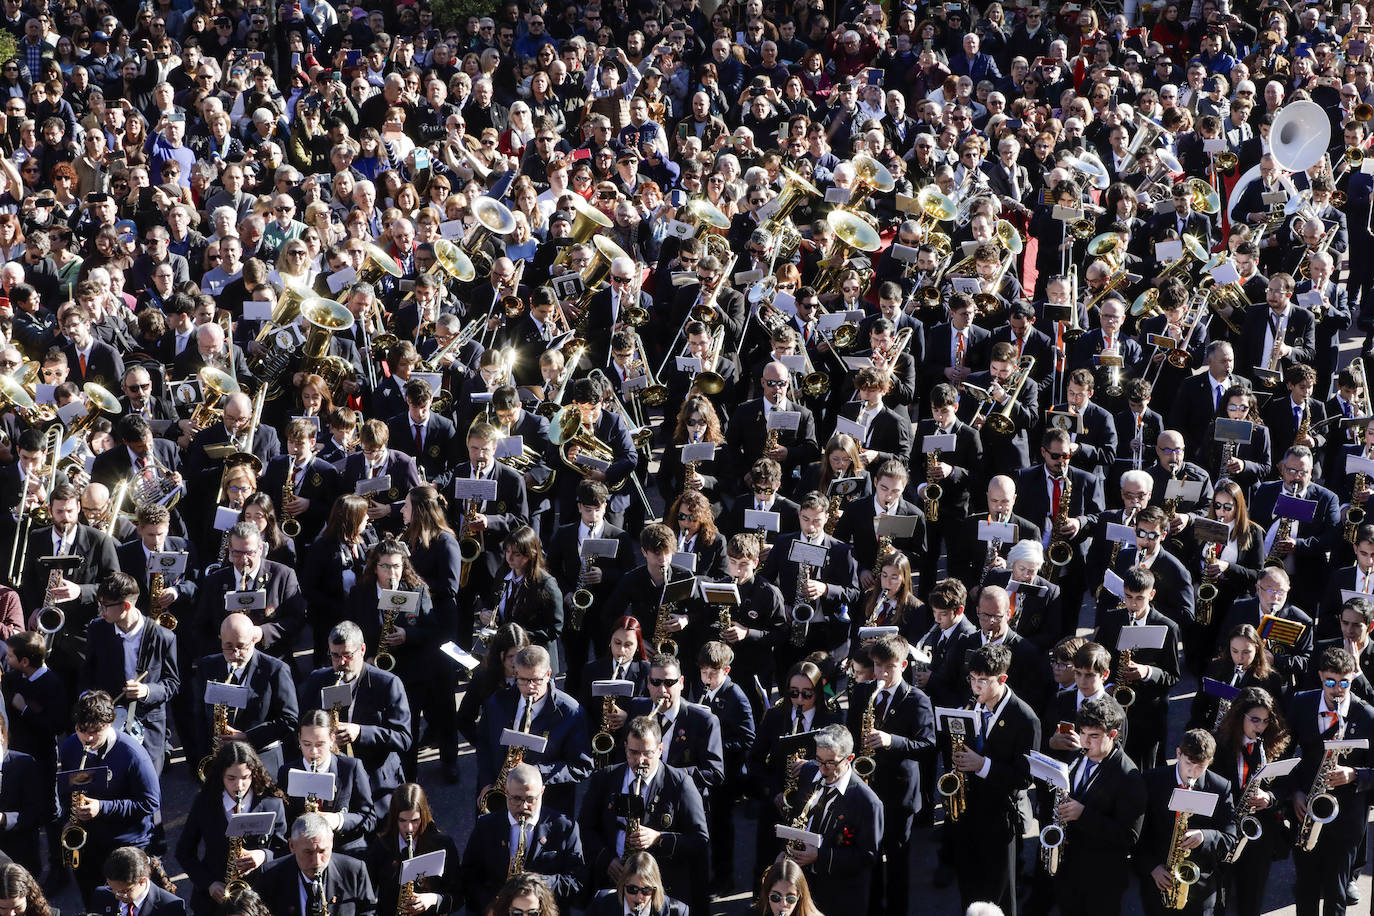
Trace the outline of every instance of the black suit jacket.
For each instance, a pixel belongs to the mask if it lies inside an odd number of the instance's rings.
[[[143,745],[159,769],[167,733],[167,704],[179,691],[181,686],[175,635],[153,619],[144,617],[134,672],[126,671],[122,639],[114,626],[101,618],[93,621],[87,633],[87,651],[78,685],[79,691],[102,690],[114,697],[119,698],[128,680],[144,675],[142,681],[149,689],[148,695],[136,702],[135,717],[145,730]],[[116,702],[118,727],[123,728],[130,705],[121,699]]]
[[[955,437],[955,448],[953,452],[941,452],[939,461],[951,465],[951,474],[939,482],[941,497],[939,501],[940,518],[930,524],[939,524],[947,520],[951,521],[967,514],[970,506],[972,489],[983,477],[983,447],[980,432],[956,419],[950,431]],[[922,454],[927,451],[923,443],[925,437],[938,434],[938,429],[933,420],[922,420],[915,433],[913,444]],[[912,485],[908,486],[908,494],[921,496],[920,488],[924,482],[923,467],[914,470]]]
[[[105,484],[113,492],[118,483],[131,477],[135,471],[128,448],[120,443],[96,456],[92,466],[91,475],[93,481]],[[153,438],[153,458],[167,470],[178,473],[181,469],[181,455],[174,442],[163,438]]]
[[[526,871],[541,874],[559,902],[561,911],[581,900],[588,885],[588,868],[584,857],[579,827],[568,816],[545,805],[537,818],[528,827],[524,862]],[[506,882],[509,864],[516,851],[510,845],[511,824],[508,812],[504,808],[498,812],[478,817],[463,852],[461,868],[461,882],[470,912],[483,913]],[[457,861],[452,859],[452,867],[457,868]]]
[[[362,759],[338,754],[331,754],[329,762],[319,771],[331,773],[335,778],[335,794],[332,800],[319,800],[320,811],[342,814],[341,828],[334,832],[335,848],[350,855],[362,855],[366,850],[367,837],[375,828],[379,818],[368,770]],[[309,769],[301,756],[295,755],[281,765],[276,775],[277,785],[285,792],[289,784],[289,771]],[[287,819],[293,823],[304,812],[307,799],[286,794],[285,801]],[[380,796],[382,787],[377,787]]]
[[[861,446],[878,452],[874,467],[886,460],[894,459],[904,464],[909,463],[913,445],[913,434],[911,422],[904,412],[885,406],[872,418],[861,441]],[[860,404],[851,404],[842,409],[840,414],[848,419],[855,420],[861,408]]]
[[[389,443],[398,450],[416,459],[416,463],[424,472],[427,481],[441,488],[447,485],[451,479],[453,465],[465,452],[464,443],[451,419],[430,411],[423,428],[424,453],[417,454],[414,425],[407,411],[392,417],[386,422],[390,433]]]
[[[1153,607],[1182,628],[1195,619],[1195,593],[1193,578],[1187,568],[1173,554],[1161,549],[1151,564],[1150,569],[1155,577],[1156,594],[1152,602]],[[1138,551],[1136,546],[1123,546],[1119,554],[1114,572],[1122,576],[1136,562]],[[1106,596],[1098,610],[1113,606],[1115,596]]]
[[[1213,388],[1214,380],[1207,371],[1188,377],[1180,383],[1169,411],[1168,418],[1169,427],[1183,433],[1187,459],[1201,465],[1209,442],[1207,434],[1217,414]],[[1237,385],[1247,388],[1251,387],[1249,380],[1233,374],[1220,383],[1225,389]]]
[[[963,548],[949,553],[958,555],[949,557],[949,573],[971,587],[979,583],[987,558],[989,543],[978,539],[978,524],[989,519],[988,512],[962,518],[958,523],[962,527],[957,541]],[[1036,523],[1022,515],[1012,513],[1006,522],[1014,526],[1017,540],[1041,540],[1042,530]],[[1005,559],[1015,540],[1003,542],[998,549],[998,555]]]
[[[1066,841],[1062,847],[1058,880],[1066,881],[1075,891],[1093,895],[1092,900],[1118,900],[1128,881],[1128,855],[1140,836],[1147,802],[1145,778],[1123,750],[1123,738],[1119,736],[1112,752],[1090,772],[1085,786],[1077,787],[1078,768],[1083,767],[1085,758],[1080,757],[1070,773],[1071,797],[1084,805],[1084,812],[1067,826]]]
[[[284,662],[256,650],[248,662],[241,682],[248,688],[247,706],[228,710],[229,724],[244,733],[247,740],[260,752],[272,744],[293,740],[299,718],[296,692],[288,666]],[[224,655],[217,653],[202,658],[197,662],[195,678],[189,702],[201,711],[194,717],[198,759],[211,751],[212,707],[204,702],[206,684],[211,681],[227,682],[229,667]]]
[[[409,750],[413,737],[411,729],[411,712],[406,691],[398,677],[368,664],[356,678],[352,707],[340,711],[340,721],[360,724],[360,734],[353,744],[354,754],[365,766],[373,787],[381,794],[395,788],[403,780],[400,756]],[[298,700],[300,706],[307,711],[320,708],[323,687],[334,685],[338,677],[332,668],[321,668],[312,672],[300,689]]]
[[[1147,613],[1145,621],[1146,626],[1164,626],[1168,629],[1161,649],[1134,649],[1131,656],[1135,663],[1150,666],[1147,675],[1132,685],[1137,699],[1129,711],[1132,716],[1132,730],[1138,727],[1150,730],[1162,726],[1167,707],[1169,690],[1179,682],[1180,630],[1178,624],[1152,607]],[[1109,649],[1114,654],[1114,666],[1119,657],[1117,647],[1121,631],[1127,624],[1127,610],[1123,607],[1100,611],[1094,641]]]
[[[93,342],[87,359],[86,372],[82,372],[79,355],[74,344],[67,342],[62,347],[62,351],[67,355],[69,371],[68,379],[79,385],[88,382],[94,382],[112,392],[118,391],[123,377],[124,367],[123,361],[116,348],[98,339]]]
[[[1069,465],[1068,472],[1070,487],[1068,516],[1079,520],[1081,529],[1073,544],[1077,558],[1085,559],[1090,521],[1105,509],[1102,477]],[[1016,475],[1017,496],[1014,505],[1014,512],[1041,526],[1049,526],[1053,508],[1050,488],[1043,463],[1019,471]]]
[[[1267,367],[1270,353],[1263,348],[1271,312],[1267,304],[1261,303],[1250,307],[1246,310],[1239,343],[1236,349],[1236,366],[1241,367]],[[1294,350],[1279,360],[1278,371],[1282,372],[1286,368],[1297,363],[1312,365],[1316,356],[1315,337],[1315,326],[1311,313],[1290,303],[1288,314],[1288,320],[1282,341]],[[1281,381],[1275,390],[1282,394],[1285,390]]]
[[[187,916],[187,903],[174,894],[151,882],[146,896],[136,911],[143,916]],[[119,916],[126,911],[124,905],[120,903],[108,886],[102,886],[94,890],[91,903],[91,911],[106,916]]]
[[[761,398],[742,403],[732,415],[727,431],[726,446],[739,464],[739,468],[749,468],[762,455],[767,433],[765,411]],[[818,457],[819,451],[815,418],[809,408],[790,399],[787,410],[800,412],[800,421],[797,430],[778,429],[778,443],[789,452],[783,464],[784,479],[795,468],[802,466]]]
[[[225,832],[228,823],[222,786],[216,786],[196,794],[186,821],[177,840],[176,851],[177,861],[185,870],[192,885],[193,908],[200,912],[202,907],[214,905],[207,891],[212,883],[223,880],[229,845]],[[255,796],[247,810],[251,812],[272,812],[275,816],[275,823],[270,834],[244,837],[244,848],[267,850],[269,862],[273,854],[280,855],[286,851],[286,815],[283,800],[277,796]]]
[[[95,590],[108,574],[119,568],[114,541],[101,531],[83,524],[78,524],[69,545],[64,545],[64,553],[81,559],[80,565],[64,574],[64,578],[79,585],[81,594],[79,599],[63,608],[68,618],[65,633],[80,634],[79,627],[94,616]],[[35,610],[43,605],[48,573],[35,560],[53,554],[52,526],[34,529],[28,537],[26,562],[20,592],[26,609]]]
[[[848,504],[835,530],[835,536],[841,541],[852,546],[855,560],[860,570],[871,569],[878,560],[879,540],[875,530],[877,511],[874,498],[865,498]],[[892,542],[892,547],[906,554],[913,568],[920,568],[927,547],[926,518],[924,513],[916,504],[900,498],[894,505],[889,514],[906,517],[914,517],[916,521],[915,533],[909,538],[900,538]]]
[[[923,391],[928,391],[936,384],[947,381],[943,371],[953,365],[954,335],[952,325],[947,322],[931,328],[927,336],[926,347],[920,371]],[[978,325],[971,325],[965,331],[967,343],[964,364],[975,371],[986,369],[991,345],[991,331]]]
[[[926,689],[937,706],[966,707],[973,699],[968,684],[968,660],[973,651],[984,645],[982,632],[975,626],[956,637],[952,635],[942,665],[932,669],[932,678]],[[1001,642],[1013,653],[1007,683],[1017,695],[1036,708],[1042,703],[1049,680],[1048,663],[1037,646],[1010,629]]]
[[[409,491],[420,483],[414,458],[394,448],[388,448],[386,461],[376,476],[388,476],[390,485],[387,491],[370,496],[374,502],[391,505],[391,513],[376,522],[376,527],[384,531],[400,533],[401,527],[401,505]],[[341,493],[354,493],[358,482],[366,477],[367,469],[365,456],[360,451],[346,457],[339,469],[341,474],[339,484]]]
[[[324,891],[330,916],[372,916],[376,909],[377,898],[365,866],[357,859],[337,852],[332,855],[324,877]],[[250,876],[250,882],[274,916],[308,916],[308,912],[302,914],[300,902],[302,873],[294,857],[286,854],[265,864]]]
[[[871,788],[851,772],[843,792],[831,801],[827,810],[820,803],[815,806],[806,828],[823,836],[817,860],[804,868],[817,906],[824,906],[831,913],[843,912],[846,906],[860,907],[866,913],[871,886],[872,871],[878,860],[878,847],[883,835],[886,815],[883,803]],[[798,776],[798,790],[790,799],[792,812],[800,811],[810,796],[819,788],[819,771],[815,762],[807,762]]]
[[[540,770],[546,788],[545,801],[561,810],[572,811],[576,786],[592,769],[590,738],[585,711],[571,695],[551,688],[531,723],[531,732],[546,737],[547,744],[542,754],[526,749],[523,760]],[[500,740],[503,729],[513,727],[520,700],[518,688],[513,687],[500,690],[491,696],[484,706],[480,734],[476,742],[478,784],[484,786],[493,780],[508,752]]]
[[[301,526],[301,533],[295,540],[301,546],[311,543],[319,534],[327,522],[335,500],[342,494],[339,487],[339,472],[334,466],[315,456],[307,467],[296,495],[310,501],[310,507],[296,519]],[[282,509],[282,497],[292,458],[288,455],[280,455],[267,463],[258,485],[259,491],[265,491],[272,498],[279,522],[286,517]]]
[[[990,766],[986,778],[970,773],[965,781],[966,812],[956,823],[959,829],[950,837],[955,840],[978,833],[990,832],[999,837],[1005,834],[1016,815],[1018,794],[1031,785],[1027,752],[1040,746],[1040,724],[1030,705],[1012,687],[1005,703],[989,721],[989,730],[982,740],[981,754],[989,760]]]
[[[1354,751],[1342,756],[1340,764],[1356,768],[1356,781],[1328,790],[1337,800],[1340,809],[1335,821],[1324,826],[1318,840],[1318,849],[1326,851],[1343,850],[1357,842],[1366,822],[1367,799],[1374,786],[1374,772],[1369,749]],[[1300,762],[1286,780],[1286,791],[1309,793],[1323,756],[1323,741],[1336,736],[1330,728],[1322,729],[1319,710],[1323,708],[1323,691],[1319,688],[1298,693],[1289,702],[1285,715]],[[1374,708],[1352,694],[1347,715],[1340,720],[1341,737],[1345,739],[1374,739]]]
[[[245,611],[255,624],[263,628],[262,649],[280,657],[286,657],[294,648],[294,639],[305,624],[305,602],[294,569],[270,560],[261,560],[255,581],[255,588],[266,592],[266,608]],[[231,564],[214,571],[205,578],[200,591],[195,623],[197,634],[207,653],[217,643],[220,626],[228,612],[225,603],[227,594],[238,588],[238,573]]]
[[[888,804],[898,803],[902,812],[917,813],[921,809],[920,760],[933,759],[935,748],[935,729],[933,708],[929,697],[921,690],[899,681],[892,691],[892,697],[883,716],[875,719],[874,728],[891,734],[891,746],[872,751],[876,767],[871,783],[874,792]],[[855,686],[851,694],[846,724],[855,737],[857,753],[862,734],[862,720],[871,698],[877,691],[877,681]]]
[[[1188,822],[1188,830],[1201,830],[1203,837],[1202,845],[1192,850],[1189,857],[1201,870],[1201,881],[1189,893],[1207,897],[1211,890],[1210,883],[1221,861],[1235,844],[1237,832],[1230,782],[1214,771],[1208,769],[1194,785],[1196,790],[1214,793],[1218,796],[1217,805],[1210,816],[1191,815]],[[1165,863],[1175,825],[1175,813],[1167,806],[1178,784],[1177,766],[1168,765],[1150,770],[1144,775],[1147,797],[1144,819],[1134,854],[1135,868],[1142,883],[1150,881],[1149,874],[1156,866]]]
[[[1294,524],[1293,535],[1297,543],[1293,553],[1295,566],[1292,578],[1294,600],[1309,607],[1315,607],[1322,593],[1322,584],[1327,572],[1327,553],[1339,543],[1342,535],[1339,498],[1330,490],[1317,484],[1311,484],[1305,489],[1304,498],[1317,501],[1314,521]],[[1250,519],[1266,530],[1277,521],[1274,511],[1281,488],[1280,481],[1270,481],[1257,486],[1249,505]]]
[[[0,851],[35,873],[42,870],[39,852],[39,828],[48,818],[48,802],[43,793],[33,790],[38,786],[48,784],[50,768],[40,770],[38,762],[29,754],[11,749],[3,754],[3,769],[6,778],[0,782],[0,811],[17,812],[18,816],[13,821],[7,820],[0,832]],[[16,714],[11,710],[11,722]]]
[[[664,735],[665,752],[662,757],[669,765],[682,770],[690,775],[705,798],[709,796],[711,789],[722,784],[725,777],[723,748],[720,723],[710,708],[682,699],[679,704],[678,714],[672,721],[671,733]],[[629,706],[629,718],[652,715],[654,704],[648,696],[631,699]]]

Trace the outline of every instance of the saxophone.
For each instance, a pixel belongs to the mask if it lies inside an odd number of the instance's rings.
[[[295,496],[294,484],[297,471],[296,461],[292,458],[289,464],[288,473],[283,485],[281,498],[284,517],[280,525],[282,533],[288,537],[294,539],[300,536],[301,528],[299,520],[291,513],[286,510],[286,504],[294,500]]]
[[[1125,709],[1134,704],[1136,697],[1134,689],[1123,683],[1115,683],[1111,690],[1114,699]],[[1120,672],[1126,666],[1132,664],[1132,649],[1121,650],[1119,658],[1117,680],[1120,681]]]
[[[221,739],[229,733],[228,716],[228,707],[224,704],[214,704],[212,711],[212,727],[214,739]],[[214,758],[214,752],[203,757],[198,763],[197,770],[199,781],[204,784],[209,770]],[[217,745],[217,740],[213,743]]]
[[[867,784],[876,769],[876,761],[873,755],[873,751],[866,746],[866,739],[874,731],[876,724],[875,701],[881,691],[881,682],[875,682],[875,688],[869,696],[866,707],[861,719],[860,733],[856,742],[857,755],[853,761],[852,767],[855,774]]]
[[[1067,567],[1072,561],[1074,554],[1073,548],[1070,542],[1055,534],[1052,539],[1048,549],[1048,557],[1053,567],[1058,568]],[[1072,478],[1066,469],[1062,478],[1063,484],[1058,509],[1052,521],[1052,526],[1056,531],[1068,522],[1072,491]]]
[[[1165,865],[1170,877],[1170,887],[1162,893],[1164,906],[1169,909],[1182,910],[1187,906],[1188,887],[1198,882],[1201,875],[1199,867],[1189,860],[1190,850],[1183,848],[1182,842],[1186,834],[1190,814],[1186,812],[1175,812],[1175,821],[1167,859]]]
[[[889,536],[882,536],[879,539],[874,562],[871,573],[875,579],[879,578],[881,574],[881,570],[889,554],[893,551],[892,538]]]
[[[829,498],[829,504],[827,510],[827,519],[823,527],[825,534],[833,536],[840,519],[839,513],[841,508],[842,498],[838,495],[834,495]]]
[[[940,776],[936,785],[937,790],[943,798],[947,814],[951,821],[958,821],[964,810],[966,801],[965,797],[966,775],[955,767]],[[965,748],[964,722],[960,719],[950,719],[949,724],[951,735],[951,758]]]
[[[161,596],[165,592],[164,584],[165,580],[163,574],[155,573],[150,576],[149,583],[149,606],[150,612],[155,613],[158,624],[171,631],[175,631],[178,624],[178,619],[172,612],[168,611],[157,612],[156,608]]]
[[[928,520],[933,522],[938,520],[939,501],[943,494],[942,488],[934,476],[935,468],[940,462],[940,450],[937,449],[926,455],[926,474],[927,484],[923,493],[925,513]]]
[[[527,818],[521,817],[518,822],[519,836],[518,844],[514,854],[509,862],[507,876],[508,880],[525,872],[525,860],[527,852]],[[398,913],[403,911],[398,908]]]
[[[1289,517],[1282,517],[1275,532],[1274,544],[1271,548],[1263,563],[1263,567],[1277,567],[1282,568],[1285,564],[1285,557],[1278,552],[1277,545],[1280,541],[1291,539],[1293,528],[1293,519]],[[1290,491],[1289,495],[1296,496],[1296,485]]]
[[[382,622],[379,640],[379,646],[373,662],[379,669],[390,672],[396,668],[396,660],[387,643],[387,638],[397,630],[395,622],[398,611],[393,607],[388,607],[383,612]]]
[[[1043,828],[1039,835],[1041,860],[1047,873],[1052,876],[1056,874],[1062,857],[1063,847],[1066,837],[1066,824],[1057,810],[1068,794],[1055,785],[1053,795],[1054,821]]]
[[[1232,701],[1220,697],[1218,703],[1218,707],[1214,718],[1214,722],[1212,731],[1215,732],[1219,730],[1221,722],[1229,710]],[[1243,676],[1245,670],[1243,666],[1237,665],[1234,670],[1232,678],[1230,682],[1233,687]]]
[[[1122,546],[1122,541],[1113,541],[1108,562],[1107,569],[1114,569]],[[1128,512],[1123,511],[1122,521],[1121,524],[1128,527],[1133,526],[1135,518],[1139,511],[1139,507],[1130,509]],[[1100,596],[1106,592],[1105,585],[1098,587],[1097,594]]]
[[[338,704],[334,704],[329,711],[331,732],[335,732],[339,729],[341,722],[341,706]],[[342,754],[349,757],[353,756],[352,747],[351,743],[344,746],[341,750]],[[338,686],[344,683],[346,672],[339,672],[334,686]]]
[[[1330,778],[1342,755],[1349,752],[1348,747],[1334,750],[1325,750],[1308,795],[1307,810],[1295,844],[1300,850],[1309,851],[1315,848],[1322,827],[1336,818],[1340,810],[1339,802],[1330,791]]]
[[[238,865],[238,860],[243,854],[243,836],[233,836],[228,838],[229,842],[224,880],[225,888],[225,894],[227,898],[236,896],[247,888],[247,883],[244,879]]]
[[[470,576],[472,565],[483,552],[483,543],[474,526],[480,514],[477,510],[477,500],[465,500],[464,522],[459,545],[461,561],[459,579],[460,587],[466,585]]]
[[[318,813],[320,810],[320,799],[313,793],[309,793],[306,798],[304,805],[304,811],[307,813]],[[319,765],[318,761],[313,760],[308,762],[308,770],[313,773],[319,772]]]
[[[814,568],[802,562],[798,568],[794,602],[790,612],[790,644],[800,648],[805,642],[808,624],[815,617],[816,611],[815,607],[807,602],[804,589],[812,574]]]
[[[805,829],[812,812],[822,796],[824,787],[822,783],[817,782],[815,788],[791,823],[793,829]],[[794,839],[788,841],[784,855],[790,858],[793,854],[805,850],[805,845],[802,841]]]
[[[1312,426],[1311,419],[1311,414],[1306,402],[1304,401],[1298,427],[1292,444],[1295,446],[1302,444],[1303,440],[1309,438]]]
[[[985,583],[995,561],[1000,553],[1003,543],[1000,539],[995,538],[988,542],[983,568],[980,578],[980,584]],[[988,522],[1001,524],[1005,521],[1001,517],[1001,513],[989,513]]]
[[[865,621],[865,627],[877,627],[881,611],[888,597],[888,590],[884,587],[880,593],[874,604],[873,610]]]
[[[518,745],[511,745],[507,750],[506,757],[492,785],[483,789],[478,798],[477,805],[479,813],[491,813],[502,809],[505,796],[505,786],[511,771],[523,762],[525,747]],[[527,734],[531,733],[533,701],[527,700],[520,730]]]
[[[1219,545],[1215,542],[1209,542],[1204,545],[1202,555],[1202,580],[1198,587],[1197,598],[1196,619],[1197,623],[1204,626],[1210,624],[1212,616],[1213,604],[1219,593],[1216,583],[1218,577],[1207,575],[1206,570],[1209,563],[1216,560],[1219,550]]]
[[[576,587],[570,598],[570,611],[567,617],[567,625],[570,630],[577,631],[581,629],[586,612],[591,608],[594,600],[593,594],[588,587],[586,579],[587,573],[594,567],[595,557],[582,557]]]
[[[1272,777],[1259,777],[1259,768],[1249,777],[1241,793],[1242,803],[1236,814],[1239,838],[1237,842],[1222,860],[1223,864],[1231,864],[1237,861],[1246,845],[1250,841],[1259,839],[1263,833],[1262,824],[1254,814],[1259,808],[1250,801],[1254,790],[1261,788],[1263,783]]]
[[[88,832],[79,821],[75,809],[85,801],[84,793],[77,789],[71,793],[69,819],[64,826],[60,835],[60,843],[64,851],[64,857],[68,866],[74,870],[80,866],[80,850],[87,844]],[[78,773],[86,768],[90,754],[83,744],[81,761],[78,767]]]
[[[773,429],[768,429],[766,435],[761,457],[767,457],[775,450],[779,447],[779,430],[775,428]]]
[[[661,602],[657,612],[652,643],[656,652],[677,656],[678,647],[675,641],[669,636],[668,625],[676,605],[671,602]],[[665,590],[670,577],[671,567],[665,565],[663,572]]]
[[[1365,521],[1366,513],[1363,503],[1356,505],[1355,494],[1365,491],[1369,485],[1368,475],[1357,473],[1354,479],[1352,491],[1351,502],[1347,510],[1343,533],[1346,541],[1354,547],[1356,540],[1357,529]],[[1371,446],[1366,446],[1361,449],[1361,456],[1367,459],[1370,457]],[[1365,493],[1365,504],[1368,499],[1368,493]]]
[[[615,713],[617,707],[614,696],[607,696],[603,697],[601,728],[592,738],[591,744],[596,758],[596,769],[602,769],[610,764],[610,755],[614,747],[614,738],[611,733],[609,721],[611,715]]]

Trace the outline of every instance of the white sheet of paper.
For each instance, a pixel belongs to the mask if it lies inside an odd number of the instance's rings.
[[[225,832],[225,837],[239,837],[264,836],[272,832],[276,818],[275,813],[271,811],[230,813]]]
[[[1042,780],[1066,793],[1069,791],[1069,766],[1063,762],[1033,750],[1026,754],[1030,767],[1030,773],[1032,777]]]
[[[1212,815],[1220,796],[1216,793],[1179,788],[1175,788],[1168,803],[1169,810],[1176,812],[1184,812],[1205,817]]]
[[[766,426],[767,429],[787,430],[794,431],[798,429],[802,418],[800,411],[789,410],[785,411],[771,410],[768,414]]]
[[[595,697],[616,696],[629,697],[633,696],[635,685],[633,681],[622,679],[601,679],[592,681],[591,690],[591,695]]]
[[[423,877],[441,876],[444,872],[446,856],[446,850],[439,849],[428,853],[417,855],[402,861],[398,881],[403,884],[418,880]]]
[[[746,509],[744,513],[744,530],[750,532],[755,532],[761,528],[766,531],[776,533],[780,531],[780,515],[777,511],[765,510]]]
[[[244,685],[233,685],[221,682],[210,681],[205,684],[204,703],[212,705],[222,705],[237,709],[246,708],[249,697],[249,689]]]
[[[508,728],[503,728],[500,743],[505,746],[521,746],[538,753],[543,753],[547,745],[547,737],[523,732]]]
[[[1122,650],[1157,649],[1162,648],[1169,629],[1161,625],[1126,626],[1120,632],[1117,642],[1117,649]]]
[[[1015,524],[1008,522],[997,523],[999,522],[978,521],[977,526],[977,539],[984,542],[1001,541],[1004,545],[1014,541],[1016,535]]]
[[[266,590],[259,589],[250,591],[230,591],[225,593],[224,605],[226,612],[246,612],[254,610],[262,610],[266,608]]]
[[[453,481],[455,497],[459,499],[488,501],[496,499],[497,493],[497,483],[494,479],[484,478],[458,478]]]
[[[384,589],[379,589],[379,599],[378,610],[392,609],[399,613],[415,613],[418,609],[420,593],[415,591]]]
[[[253,321],[269,321],[272,316],[272,303],[265,301],[254,300],[244,302],[242,315],[243,319]]]
[[[332,801],[336,793],[336,775],[328,772],[313,773],[309,771],[291,768],[288,772],[287,795],[298,798],[306,798],[312,795],[323,801]]]
[[[184,552],[176,552],[162,551],[150,553],[148,560],[147,570],[149,574],[162,574],[166,579],[182,575],[185,571],[188,558],[188,554]]]

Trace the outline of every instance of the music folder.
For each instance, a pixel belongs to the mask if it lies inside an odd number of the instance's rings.
[[[591,690],[591,696],[596,697],[616,696],[623,697],[632,697],[635,685],[633,681],[622,679],[601,679],[592,681]]]
[[[434,851],[414,856],[402,861],[398,880],[401,885],[420,880],[425,877],[441,876],[444,872],[446,855],[445,849],[439,849]]]
[[[776,753],[782,758],[792,757],[801,752],[803,759],[809,759],[815,755],[815,739],[818,731],[812,730],[798,734],[781,736]],[[795,712],[789,709],[789,718],[795,722]]]
[[[57,774],[58,785],[67,786],[66,791],[70,792],[75,791],[102,790],[109,784],[110,772],[109,767],[102,765],[89,765],[84,768],[62,771]]]
[[[547,745],[548,739],[544,736],[532,734],[508,728],[503,728],[500,741],[503,746],[519,746],[530,750],[536,753],[543,753]]]
[[[400,613],[415,613],[418,609],[420,592],[388,589],[379,589],[379,595],[378,610],[384,611],[390,609]]]
[[[276,818],[275,811],[262,811],[260,812],[250,812],[230,813],[225,832],[225,837],[238,837],[265,836],[272,833]]]
[[[696,591],[696,576],[690,576],[668,582],[663,590],[662,603],[671,603],[680,605],[691,599]]]
[[[207,681],[204,696],[204,703],[211,705],[220,705],[236,709],[246,708],[249,697],[249,689],[244,685],[236,685],[214,681]]]
[[[188,556],[187,552],[157,551],[149,553],[147,568],[148,574],[160,574],[166,579],[174,578],[185,572]]]
[[[614,558],[618,553],[619,540],[612,538],[589,538],[584,539],[579,546],[579,556],[584,559],[591,558]]]
[[[980,723],[979,718],[972,709],[937,706],[934,710],[936,721],[936,731],[951,735],[956,734],[963,735],[967,737],[977,735],[980,731]]]
[[[322,801],[332,801],[336,794],[336,775],[329,772],[313,772],[293,768],[288,771],[287,794],[293,797],[306,798],[313,796]]]
[[[777,838],[791,842],[793,841],[800,842],[810,847],[818,849],[822,846],[822,836],[818,833],[796,828],[783,824],[776,824],[775,829],[775,834]]]
[[[746,509],[744,513],[744,530],[754,532],[760,529],[769,532],[777,533],[780,529],[780,515],[777,511]]]
[[[1239,694],[1241,689],[1226,682],[1207,677],[1203,677],[1203,692],[1228,702],[1234,701]]]
[[[323,687],[321,691],[321,708],[326,710],[335,708],[348,709],[353,703],[353,689],[351,684],[343,683]]]
[[[262,589],[247,591],[235,590],[226,592],[224,596],[224,610],[229,613],[239,612],[244,613],[255,610],[264,610],[266,606],[266,591]]]
[[[1030,776],[1043,781],[1065,793],[1070,792],[1069,781],[1069,766],[1061,761],[1046,755],[1038,751],[1033,750],[1026,754],[1030,767]]]
[[[358,480],[355,485],[355,495],[364,497],[374,493],[386,493],[391,487],[390,475],[381,475],[375,478]]]
[[[825,546],[809,544],[798,538],[791,542],[788,557],[789,561],[807,565],[817,569],[823,566],[829,551]]]
[[[914,536],[918,519],[915,515],[906,516],[902,515],[885,515],[878,518],[876,532],[879,537],[887,537],[897,540],[910,538]]]

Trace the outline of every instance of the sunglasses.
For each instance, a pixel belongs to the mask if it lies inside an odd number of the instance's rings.
[[[647,895],[653,895],[657,890],[654,886],[648,885],[643,885],[627,884],[624,888],[625,893],[630,896]]]
[[[1327,678],[1323,680],[1323,685],[1328,688],[1333,688],[1338,686],[1344,689],[1348,689],[1351,685],[1352,681],[1346,677],[1339,680]]]
[[[647,679],[649,685],[657,687],[669,687],[677,684],[681,678],[655,678],[651,677]]]
[[[790,906],[797,904],[799,897],[793,894],[784,895],[777,892],[770,892],[768,898],[770,902],[776,904],[785,902]]]
[[[798,689],[794,688],[789,691],[789,696],[793,699],[811,699],[815,697],[815,689]]]
[[[788,385],[788,381],[784,379],[785,380],[765,380],[764,384],[768,387],[777,389],[780,388],[784,388]]]
[[[1214,501],[1212,504],[1213,509],[1220,511],[1231,511],[1235,509],[1235,503],[1227,503]]]
[[[1160,532],[1151,532],[1140,529],[1136,529],[1136,537],[1143,538],[1153,541],[1158,540],[1163,536]]]

